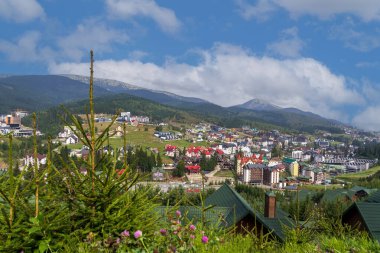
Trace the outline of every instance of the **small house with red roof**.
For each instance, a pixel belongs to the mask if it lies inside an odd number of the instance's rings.
[[[189,165],[185,166],[185,167],[188,173],[200,173],[201,169],[200,165]]]
[[[167,144],[165,147],[165,155],[169,157],[174,157],[176,154],[178,157],[179,153],[178,149],[177,147],[173,145]]]

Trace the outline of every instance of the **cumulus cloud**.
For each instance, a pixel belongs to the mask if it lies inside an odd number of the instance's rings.
[[[41,34],[36,31],[29,31],[22,35],[21,37],[14,41],[0,40],[0,52],[8,57],[8,59],[14,62],[35,62],[48,61],[53,58],[53,51],[46,47],[39,47],[38,45],[41,38]]]
[[[300,57],[302,49],[304,48],[305,44],[298,36],[298,29],[295,27],[291,27],[293,28],[286,29],[281,32],[280,40],[269,44],[266,49],[273,53],[280,56],[293,58],[298,57]]]
[[[106,0],[106,4],[109,14],[114,18],[124,19],[128,19],[132,18],[136,16],[144,16],[153,19],[160,27],[164,32],[173,33],[177,32],[181,28],[181,23],[175,14],[173,10],[159,6],[154,0]]]
[[[101,60],[95,62],[95,77],[114,79],[134,84],[146,88],[169,91],[181,95],[199,97],[224,106],[229,106],[239,104],[253,98],[260,98],[283,107],[296,107],[308,111],[314,112],[326,117],[341,119],[346,117],[337,108],[349,104],[359,104],[364,103],[358,92],[347,87],[345,78],[334,74],[325,66],[316,60],[307,58],[281,60],[270,57],[258,57],[246,50],[236,46],[225,44],[216,44],[212,49],[200,51],[201,59],[200,63],[192,65],[171,60],[160,66],[153,63],[144,63],[139,61],[117,60]],[[50,72],[56,74],[71,74],[88,75],[88,63],[64,63],[50,65]]]
[[[380,127],[380,116],[379,118],[380,112],[380,106],[370,106],[353,118],[352,123],[356,126],[363,129],[373,131],[379,131]]]
[[[257,14],[266,15],[273,11],[274,8],[279,8],[284,9],[289,12],[292,17],[296,17],[304,15],[310,15],[315,16],[321,19],[327,19],[340,14],[352,14],[366,21],[380,20],[380,1],[372,0],[337,0],[333,1],[329,0],[307,0],[309,1],[301,0],[260,0],[256,3],[250,3],[246,0],[236,0],[239,8],[242,8],[241,2],[244,1],[246,6],[244,7],[256,10],[248,13],[242,9],[242,14],[244,18],[255,18]]]
[[[30,21],[34,19],[39,18],[45,16],[44,11],[40,4],[35,0],[0,0],[0,17],[1,17],[7,20],[18,22],[25,22]]]
[[[96,52],[101,53],[108,52],[112,50],[112,45],[116,43],[117,44],[121,44],[127,42],[128,38],[125,32],[115,29],[109,27],[103,23],[99,21],[93,19],[89,19],[78,25],[75,31],[65,37],[58,39],[58,46],[60,47],[62,56],[67,58],[71,60],[79,61],[88,50],[90,48],[94,49]]]

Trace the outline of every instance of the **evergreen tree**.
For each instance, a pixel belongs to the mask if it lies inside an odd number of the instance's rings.
[[[183,177],[185,174],[185,164],[183,160],[180,160],[177,165],[176,169],[174,170],[173,171],[172,175],[176,177]]]
[[[157,160],[156,165],[158,167],[162,167],[163,163],[162,165],[162,160],[159,152],[157,155],[157,157],[156,162]]]

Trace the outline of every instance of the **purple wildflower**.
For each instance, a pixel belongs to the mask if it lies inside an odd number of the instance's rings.
[[[116,239],[116,244],[120,244],[120,240],[121,241],[119,237]]]
[[[121,233],[122,238],[123,237],[129,237],[130,235],[129,231],[125,230]]]
[[[195,231],[196,230],[196,226],[192,224],[189,226],[189,228],[191,231]]]
[[[191,234],[190,237],[192,239],[196,238],[195,237],[195,235]]]
[[[202,243],[207,244],[209,239],[208,238],[207,236],[202,236],[202,240],[201,238]]]
[[[141,230],[137,230],[134,234],[134,237],[137,239],[141,237],[142,235],[142,231]]]
[[[179,217],[181,217],[181,211],[179,210],[176,211],[176,216]]]
[[[161,235],[165,236],[167,234],[167,230],[165,229],[160,229],[160,231]]]

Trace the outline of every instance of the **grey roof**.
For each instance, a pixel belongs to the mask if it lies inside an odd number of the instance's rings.
[[[266,167],[265,165],[261,164],[250,164],[252,163],[245,165],[246,168],[251,169],[255,169],[259,168],[257,169],[262,169]]]

